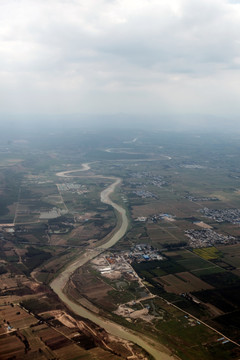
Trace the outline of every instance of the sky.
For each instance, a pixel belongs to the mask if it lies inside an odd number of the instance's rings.
[[[209,114],[213,116],[238,118],[240,111],[240,0],[81,0],[0,0],[0,114],[119,114],[177,114],[181,116],[195,114],[200,115]]]

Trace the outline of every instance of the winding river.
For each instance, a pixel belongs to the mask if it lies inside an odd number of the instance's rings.
[[[112,206],[118,214],[118,224],[115,231],[110,238],[107,238],[106,242],[100,246],[90,250],[86,250],[83,254],[79,256],[77,260],[69,265],[63,272],[52,281],[50,285],[53,290],[59,297],[71,310],[77,314],[94,322],[111,334],[132,342],[143,348],[157,360],[172,360],[177,359],[169,354],[169,350],[162,345],[141,334],[138,334],[122,326],[108,320],[88,310],[79,304],[74,302],[65,294],[63,290],[73,272],[78,268],[82,266],[102,252],[117,243],[125,234],[129,224],[125,209],[111,200],[110,195],[114,192],[116,187],[121,184],[121,179],[116,177],[112,177],[97,175],[86,175],[86,177],[93,177],[113,180],[113,183],[101,192],[101,201],[104,203]],[[62,172],[57,173],[56,175],[62,177],[79,177],[83,175],[69,175],[72,173],[82,171],[86,171],[90,169],[89,164],[83,164],[81,169]]]

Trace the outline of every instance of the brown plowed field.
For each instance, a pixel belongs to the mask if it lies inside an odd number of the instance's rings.
[[[4,320],[9,322],[10,326],[16,329],[17,328],[21,328],[32,325],[32,324],[36,324],[37,322],[36,318],[30,315],[25,311],[23,310],[18,306],[16,306],[12,307],[8,305],[9,306],[0,306],[0,325],[2,325]]]
[[[18,337],[10,334],[0,338],[0,360],[15,359],[15,358],[20,359],[22,355],[23,357],[25,347],[24,345]]]
[[[171,274],[158,278],[157,281],[164,287],[165,291],[172,293],[178,294],[181,293],[197,291],[209,289],[213,289],[213,287],[195,276],[192,274],[188,272],[181,272],[181,273],[174,274],[176,275]]]
[[[66,346],[72,342],[61,334],[54,330],[50,328],[47,328],[42,330],[38,334],[42,340],[51,350],[55,350]]]
[[[81,269],[78,274],[77,272],[73,277],[73,282],[76,289],[79,294],[93,302],[97,302],[98,305],[111,308],[113,306],[112,305],[109,301],[108,296],[108,292],[114,289],[111,286],[107,284],[99,278],[97,278],[89,272],[84,272],[83,274]]]

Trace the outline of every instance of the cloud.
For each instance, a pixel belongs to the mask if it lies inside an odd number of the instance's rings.
[[[142,112],[149,113],[186,112],[238,114],[240,107],[238,84],[239,80],[240,50],[240,7],[238,1],[214,0],[174,0],[170,1],[160,0],[107,0],[44,0],[40,1],[26,0],[2,0],[0,6],[0,104],[2,111],[39,112],[79,112]]]

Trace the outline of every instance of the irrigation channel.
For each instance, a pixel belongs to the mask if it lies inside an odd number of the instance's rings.
[[[144,349],[157,360],[172,360],[177,359],[169,354],[169,350],[157,342],[141,334],[132,331],[118,324],[108,320],[90,311],[68,298],[67,294],[64,292],[64,288],[73,272],[104,251],[108,249],[118,242],[125,234],[127,230],[129,222],[125,209],[111,200],[110,195],[114,192],[116,187],[121,184],[122,179],[115,177],[111,177],[99,175],[86,175],[86,177],[92,177],[113,180],[113,183],[101,192],[101,201],[104,203],[112,206],[118,214],[118,223],[111,237],[107,238],[106,242],[95,248],[90,251],[87,250],[79,256],[77,260],[70,264],[52,281],[50,285],[53,290],[59,297],[72,311],[81,316],[90,320],[103,328],[108,332],[113,335],[132,342],[138,345]],[[62,172],[57,173],[56,175],[62,177],[82,177],[82,175],[69,175],[75,172],[91,170],[89,164],[83,164],[81,169]]]

